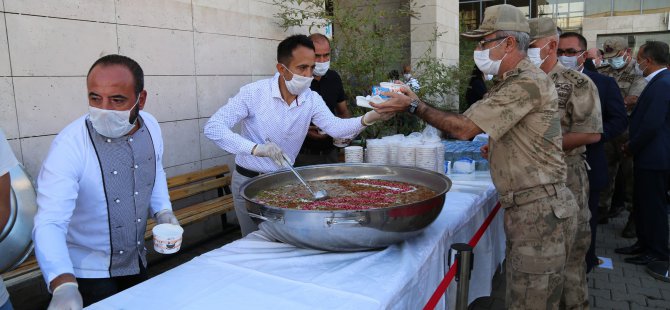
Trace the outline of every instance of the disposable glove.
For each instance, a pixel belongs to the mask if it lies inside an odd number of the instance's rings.
[[[396,114],[392,112],[388,113],[379,113],[373,110],[368,112],[363,116],[362,120],[362,124],[366,126],[370,126],[380,120],[385,121],[390,119]]]
[[[269,142],[265,144],[258,144],[255,148],[253,152],[254,156],[264,157],[268,157],[272,159],[278,166],[282,167],[283,165],[282,158],[283,152],[277,144],[273,142]]]
[[[179,223],[177,219],[172,211],[167,209],[163,209],[155,214],[155,219],[157,224],[168,224],[179,225]]]
[[[52,299],[47,309],[48,310],[78,310],[83,309],[83,302],[82,297],[78,289],[77,283],[73,282],[65,282],[54,289]]]

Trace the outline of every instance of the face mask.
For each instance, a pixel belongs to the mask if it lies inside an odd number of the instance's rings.
[[[404,79],[407,80],[411,80],[409,79],[413,76],[409,73],[404,73],[406,74],[403,74]]]
[[[130,121],[130,115],[139,102],[139,95],[133,107],[125,111],[107,110],[89,106],[89,118],[92,123],[92,125],[97,132],[102,135],[109,138],[118,138],[130,132],[135,125],[137,119],[136,115],[132,123]]]
[[[314,77],[305,77],[294,73],[289,70],[286,66],[282,64],[286,70],[292,73],[293,77],[289,82],[284,76],[285,84],[288,90],[291,94],[296,96],[300,94],[308,88],[309,88]]]
[[[577,70],[579,66],[578,63],[578,58],[582,56],[583,54],[582,52],[582,54],[574,56],[560,56],[558,57],[561,64],[566,67],[575,70]]]
[[[621,55],[623,56],[620,56],[612,58],[609,59],[609,63],[614,69],[618,69],[622,68],[626,65],[625,56]]]
[[[507,54],[504,55],[502,59],[498,60],[491,60],[489,56],[490,50],[496,48],[506,41],[505,39],[497,45],[489,49],[481,51],[474,50],[474,60],[476,65],[479,69],[481,71],[485,74],[489,74],[494,75],[498,74],[499,68],[502,61]]]
[[[326,61],[328,62],[316,62],[314,72],[313,72],[315,76],[324,76],[328,70],[329,69],[330,61]]]
[[[593,63],[594,67],[598,67],[598,66],[595,59],[591,59],[592,63]]]
[[[545,48],[550,42],[547,42],[543,47],[539,48],[529,48],[527,52],[527,54],[532,63],[537,67],[540,67],[544,61],[548,58],[549,55],[545,56],[544,60],[541,57],[541,50]]]
[[[491,80],[492,80],[494,76],[489,74],[487,74],[486,76],[485,74],[485,79],[490,81]]]
[[[637,74],[641,76],[645,76],[644,73],[644,72],[648,66],[647,65],[644,69],[641,67],[639,62],[638,61],[635,65],[635,70],[636,74]]]

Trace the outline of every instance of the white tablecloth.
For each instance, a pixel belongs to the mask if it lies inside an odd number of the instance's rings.
[[[188,262],[127,290],[88,307],[94,309],[321,309],[418,309],[424,306],[448,269],[447,255],[450,245],[456,242],[467,243],[496,204],[497,196],[487,171],[468,175],[450,175],[454,185],[446,197],[445,207],[437,219],[420,236],[382,250],[348,253],[333,253],[304,249],[273,241],[261,232],[255,232],[246,237],[204,254]],[[501,211],[474,250],[475,259],[470,288],[470,301],[490,294],[492,276],[504,256],[504,237]],[[455,303],[455,283],[451,284],[447,295],[436,308],[447,308]]]

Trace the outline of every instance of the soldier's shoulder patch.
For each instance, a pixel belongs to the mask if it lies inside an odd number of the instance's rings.
[[[562,72],[563,77],[570,81],[571,83],[575,85],[575,87],[581,87],[585,86],[588,82],[588,77],[576,71],[571,69],[567,69]]]

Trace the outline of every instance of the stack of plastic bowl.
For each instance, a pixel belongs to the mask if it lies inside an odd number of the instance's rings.
[[[398,163],[398,147],[402,142],[404,139],[404,135],[400,134],[399,135],[387,136],[382,138],[382,140],[384,140],[387,145],[388,151],[388,164],[393,165],[397,165]]]
[[[434,143],[434,144],[436,148],[436,172],[444,174],[446,173],[445,162],[445,145],[439,141]]]
[[[364,156],[363,147],[361,146],[349,146],[345,147],[345,162],[348,163],[363,163]]]
[[[434,171],[436,170],[437,159],[436,156],[436,148],[437,148],[435,144],[429,143],[431,144],[422,144],[416,146],[415,157],[415,161],[416,167]]]
[[[416,166],[416,143],[411,142],[405,141],[398,146],[397,164],[403,166],[408,166],[412,167]]]
[[[374,164],[384,165],[388,164],[388,150],[387,145],[384,140],[380,139],[370,139],[366,141],[367,145],[367,162]]]

